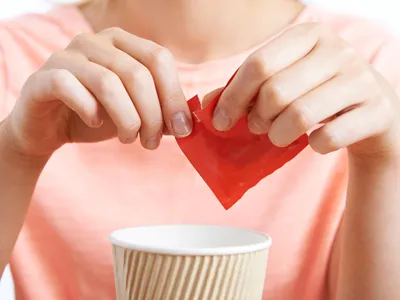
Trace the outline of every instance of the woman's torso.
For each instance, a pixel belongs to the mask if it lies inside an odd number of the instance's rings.
[[[12,257],[11,265],[16,285],[17,298],[27,300],[115,299],[111,249],[108,239],[109,233],[116,228],[146,224],[201,223],[241,226],[265,232],[271,235],[274,241],[269,260],[264,300],[324,300],[326,289],[326,275],[331,247],[339,225],[344,207],[347,169],[345,152],[341,151],[325,156],[317,155],[308,147],[295,159],[250,190],[238,204],[228,211],[224,210],[212,193],[181,152],[173,138],[165,137],[158,151],[146,151],[138,144],[126,146],[114,140],[96,144],[72,144],[64,146],[51,158],[40,179],[24,226]],[[4,86],[0,94],[5,100],[0,105],[3,114],[9,111],[25,79],[40,66],[51,53],[64,47],[76,33],[90,30],[75,8],[60,8],[46,16],[31,16],[0,24],[0,63],[3,67],[0,82]],[[207,63],[199,66],[179,65],[183,88],[188,98],[196,94],[202,95],[223,85],[249,53],[244,53],[223,61]],[[361,35],[365,33],[365,25],[352,26],[358,22],[326,14],[310,6],[296,22],[316,21],[322,14],[337,31],[359,47],[368,58],[372,58],[383,42],[378,39],[365,41]]]

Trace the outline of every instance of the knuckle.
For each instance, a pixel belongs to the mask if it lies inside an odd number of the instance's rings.
[[[251,55],[248,60],[246,66],[247,64],[246,72],[253,78],[268,78],[273,75],[272,74],[267,65],[267,63],[264,57],[258,53]]]
[[[72,50],[63,50],[52,53],[48,59],[43,65],[40,69],[40,71],[51,71],[59,69],[66,71],[69,70],[73,70],[75,65],[78,64],[85,63],[86,60],[83,54],[78,51]]]
[[[332,35],[332,31],[330,27],[325,24],[321,23],[313,22],[315,23],[309,23],[309,28],[310,30],[315,32],[318,36],[323,37],[333,36]]]
[[[75,48],[80,49],[86,45],[90,39],[91,35],[86,33],[80,33],[74,37],[70,43],[67,48],[69,49],[71,48]]]
[[[167,49],[163,47],[158,46],[150,52],[149,57],[149,62],[150,66],[156,67],[164,65],[169,65],[174,59],[172,53]]]
[[[295,126],[303,131],[309,130],[312,125],[311,118],[309,110],[303,105],[298,105],[295,103],[291,105],[288,112]]]
[[[305,23],[298,24],[288,29],[288,30],[291,34],[295,36],[298,35],[303,35],[311,30],[314,25],[314,23],[307,22]]]
[[[274,83],[272,77],[267,83],[263,85],[260,92],[265,100],[266,101],[270,102],[270,105],[274,107],[274,110],[278,110],[280,111],[285,108],[288,104],[288,102],[284,93],[283,89],[282,89],[275,83]]]
[[[298,25],[293,28],[295,30],[300,32],[297,33],[304,33],[302,34],[309,32],[314,32],[318,31],[317,28],[319,24],[316,22],[307,22]]]
[[[339,47],[339,49],[335,50],[334,51],[338,54],[334,56],[337,57],[338,64],[338,68],[339,68],[338,72],[342,72],[352,68],[353,67],[359,65],[360,60],[358,59],[357,54],[353,48],[351,47],[346,46],[344,47]]]
[[[52,90],[54,94],[58,95],[64,91],[65,85],[67,81],[71,79],[72,74],[68,71],[64,69],[55,69],[57,70],[52,70],[50,78],[50,85]]]
[[[99,94],[102,95],[109,95],[113,92],[115,85],[116,87],[119,83],[120,85],[120,80],[118,76],[115,74],[109,71],[105,71],[100,73],[96,81],[96,88]]]
[[[123,123],[118,126],[119,127],[124,131],[126,135],[130,136],[134,136],[137,135],[140,130],[142,126],[141,121],[140,119],[136,120],[131,120],[133,121]]]
[[[308,22],[301,24],[294,27],[294,29],[296,33],[307,34],[312,34],[321,37],[325,36],[331,33],[331,31],[329,27],[325,25],[318,22]]]
[[[346,62],[345,60],[345,63],[344,68],[345,72],[351,75],[359,75],[364,72],[369,72],[370,68],[364,60],[360,58],[355,54],[353,57],[348,57]],[[350,52],[352,50],[346,50]]]
[[[99,32],[100,35],[103,35],[109,37],[114,37],[122,33],[123,31],[124,30],[118,27],[113,26],[105,29]]]
[[[367,67],[363,66],[361,66],[359,71],[358,72],[358,76],[357,76],[359,81],[362,85],[363,86],[369,87],[374,90],[380,90],[379,86],[374,76]]]
[[[51,64],[56,62],[61,61],[66,59],[67,55],[66,51],[59,51],[52,53],[46,63],[46,65]]]
[[[287,35],[291,37],[293,41],[296,41],[302,39],[302,40],[306,37],[308,41],[309,39],[310,45],[312,43],[314,47],[320,47],[320,45],[318,42],[320,38],[320,35],[315,27],[319,24],[311,22],[307,23],[304,23],[296,25],[292,27],[287,31]]]
[[[154,85],[152,76],[150,72],[147,68],[142,65],[133,65],[128,68],[124,67],[124,68],[119,74],[125,84],[135,88],[135,90],[142,91],[149,88],[152,88]]]
[[[25,86],[33,84],[38,80],[40,75],[43,71],[39,70],[39,71],[32,73],[27,79],[24,85]]]
[[[130,70],[126,71],[126,75],[128,79],[133,83],[131,84],[140,85],[145,85],[150,81],[152,80],[152,76],[150,72],[147,68],[142,65],[134,65]]]
[[[346,45],[340,47],[340,49],[338,49],[338,52],[341,57],[343,57],[345,62],[350,62],[354,61],[354,59],[358,57],[356,50],[352,47],[346,44]]]
[[[30,75],[25,82],[21,89],[20,96],[21,96],[20,99],[29,99],[31,95],[30,96],[32,88],[36,86],[38,81],[42,80],[41,79],[41,77],[42,71],[38,71]]]
[[[371,100],[376,99],[382,96],[382,91],[374,75],[369,68],[363,64],[359,64],[354,68],[352,73],[350,73],[350,78],[351,76],[354,83],[354,85],[359,87],[363,97],[367,100]]]

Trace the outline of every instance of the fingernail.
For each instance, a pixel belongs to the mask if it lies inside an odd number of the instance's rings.
[[[264,134],[268,132],[268,128],[267,124],[264,123],[264,121],[257,117],[250,115],[249,114],[248,121],[248,127],[251,132],[258,135]]]
[[[249,130],[253,133],[258,135],[266,133],[265,132],[265,131],[263,127],[262,126],[261,127],[259,123],[254,121],[250,121],[248,124]]]
[[[135,137],[128,137],[123,140],[123,143],[128,144],[130,144],[136,141],[137,137],[138,136],[133,136]]]
[[[146,148],[149,149],[156,149],[159,145],[160,141],[159,137],[154,136],[149,138],[148,138],[145,143]]]
[[[184,112],[177,112],[172,118],[171,122],[173,131],[174,131],[174,135],[178,137],[184,137],[190,134],[191,130],[191,125],[188,118]]]
[[[221,108],[217,108],[214,113],[213,119],[213,123],[215,128],[220,131],[223,131],[229,129],[231,125],[232,121],[226,110]]]
[[[91,125],[91,127],[96,128],[98,128],[102,126],[104,122],[103,120],[99,118],[94,118],[96,119],[92,120]]]

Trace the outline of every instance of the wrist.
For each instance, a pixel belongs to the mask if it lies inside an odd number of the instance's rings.
[[[42,156],[31,156],[26,154],[19,150],[11,133],[10,132],[8,124],[8,120],[7,118],[0,122],[0,160],[8,164],[18,168],[39,169],[43,169],[50,157],[50,155]]]
[[[356,166],[362,167],[373,168],[386,165],[392,165],[392,166],[400,161],[400,131],[398,126],[394,127],[386,133],[376,137],[370,138],[351,146],[347,148],[349,156],[350,163]]]
[[[351,169],[354,169],[366,172],[371,171],[375,171],[389,168],[392,169],[400,169],[400,151],[394,151],[392,152],[382,153],[374,155],[357,155],[349,152],[349,162]]]

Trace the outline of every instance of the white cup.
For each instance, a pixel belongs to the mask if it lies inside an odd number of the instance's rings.
[[[268,256],[268,251],[271,245],[271,238],[264,234],[245,229],[238,228],[202,225],[165,225],[159,226],[136,227],[117,230],[110,235],[113,246],[115,280],[118,300],[261,300],[262,296],[266,272]]]

